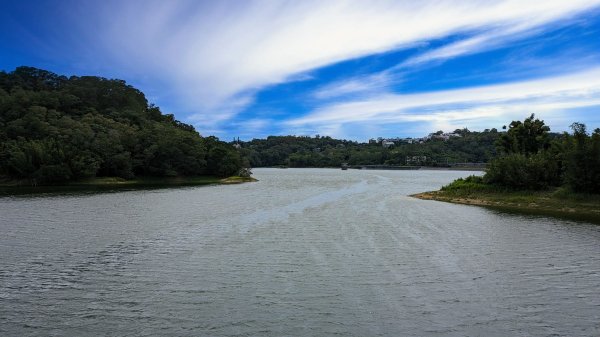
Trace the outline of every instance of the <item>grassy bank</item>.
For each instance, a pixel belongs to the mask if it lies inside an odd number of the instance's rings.
[[[192,177],[141,177],[133,179],[126,179],[115,177],[100,177],[68,182],[62,184],[38,186],[32,186],[25,181],[6,180],[0,181],[0,195],[19,195],[45,193],[94,192],[102,191],[121,190],[148,189],[191,186],[197,186],[219,184],[233,184],[256,181],[254,178],[234,176],[222,179],[212,176],[194,176]]]
[[[461,204],[483,206],[510,212],[544,215],[591,222],[600,224],[600,195],[581,194],[573,193],[561,188],[541,191],[518,191],[500,188],[482,183],[475,179],[466,178],[458,180],[444,187],[439,191],[421,193],[412,196],[420,199],[441,201]]]
[[[258,180],[252,177],[247,177],[234,176],[226,178],[220,180],[220,183],[223,184],[237,184],[249,182],[254,182],[258,181]]]

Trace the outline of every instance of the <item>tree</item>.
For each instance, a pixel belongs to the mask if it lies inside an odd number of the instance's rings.
[[[566,136],[566,141],[568,145],[569,149],[567,156],[565,175],[565,180],[568,186],[576,192],[600,193],[600,129],[596,129],[591,136],[588,135],[584,124],[574,122],[571,126],[573,133],[573,137]]]
[[[560,185],[560,172],[557,162],[550,159],[547,153],[538,153],[530,155],[526,155],[521,153],[511,153],[491,161],[488,166],[484,178],[486,183],[517,189],[522,189],[537,190]]]
[[[91,76],[71,77],[60,76],[44,70],[28,67],[20,67],[11,73],[0,72],[0,175],[10,179],[26,181],[32,184],[47,184],[97,176],[117,176],[130,179],[136,175],[168,176],[212,174],[222,175],[235,173],[242,167],[238,152],[231,146],[217,139],[203,138],[195,131],[194,127],[176,120],[173,115],[163,115],[159,108],[149,103],[143,93],[122,81]],[[211,157],[212,167],[208,168],[208,158],[207,143],[216,149]]]
[[[549,145],[549,135],[550,128],[544,124],[543,120],[535,119],[535,114],[531,114],[531,116],[522,121],[514,121],[510,123],[508,130],[505,134],[501,135],[497,144],[499,152],[507,154],[511,153],[532,154],[544,149],[547,149]]]
[[[514,121],[510,123],[508,131],[500,136],[496,144],[501,155],[490,162],[483,180],[488,183],[518,189],[531,189],[536,190],[561,185],[561,164],[547,151],[550,147],[549,134],[550,129],[546,126],[542,120],[534,119],[536,115],[532,114],[523,121]]]

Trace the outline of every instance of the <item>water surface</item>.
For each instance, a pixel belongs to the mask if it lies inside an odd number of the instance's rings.
[[[332,335],[355,336],[600,336],[600,226],[542,217],[508,214],[477,207],[418,200],[406,195],[435,189],[471,172],[433,171],[371,171],[320,169],[256,169],[257,183],[229,186],[215,186],[84,195],[0,198],[0,336],[41,335],[139,335],[294,336]]]

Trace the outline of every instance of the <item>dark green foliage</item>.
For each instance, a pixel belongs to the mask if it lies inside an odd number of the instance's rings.
[[[462,136],[453,138],[446,141],[433,139],[422,143],[410,144],[406,143],[398,144],[390,148],[385,148],[379,143],[369,144],[323,137],[271,136],[266,139],[256,139],[242,144],[242,154],[254,167],[267,166],[313,167],[339,167],[343,162],[352,165],[405,165],[407,156],[424,156],[428,159],[420,165],[443,166],[458,162],[476,162],[481,163],[489,161],[496,153],[494,145],[500,134],[495,129],[478,132],[471,132],[465,129],[454,131]]]
[[[253,167],[268,166],[279,166],[283,165],[295,167],[316,167],[339,166],[344,159],[346,152],[346,145],[353,142],[332,139],[331,137],[320,137],[316,138],[288,136],[270,136],[266,139],[256,139],[242,144],[241,152],[243,156]]]
[[[33,184],[47,184],[97,176],[115,176],[125,178],[137,176],[171,176],[214,175],[223,176],[241,169],[240,155],[233,147],[213,137],[208,141],[197,133],[192,126],[179,122],[171,115],[163,115],[158,107],[148,103],[143,93],[121,81],[88,76],[67,78],[47,71],[29,67],[20,67],[10,73],[0,72],[0,174],[16,180],[26,180]],[[211,148],[219,148],[219,154],[210,154]]]
[[[442,187],[442,191],[454,191],[458,190],[463,191],[478,191],[487,189],[487,185],[485,185],[483,178],[479,176],[472,175],[466,178],[460,178],[454,181],[448,185]]]
[[[207,158],[207,166],[209,171],[216,176],[223,177],[231,176],[237,174],[242,166],[242,160],[238,152],[234,150],[230,146],[218,141],[218,139],[214,137],[208,137],[206,142],[208,151]]]
[[[541,150],[549,148],[549,134],[550,128],[544,124],[544,122],[538,119],[534,119],[536,115],[532,114],[529,118],[526,118],[523,122],[519,121],[515,121],[511,122],[507,132],[502,134],[499,139],[497,144],[500,153],[510,154],[511,153],[518,153],[527,155],[536,153]]]
[[[530,189],[537,190],[560,185],[560,171],[557,162],[548,157],[546,153],[538,153],[527,155],[520,153],[511,153],[493,160],[488,165],[484,181],[491,184],[495,184],[516,189]]]
[[[594,193],[600,193],[600,129],[595,129],[591,136],[587,134],[585,125],[578,123],[572,124],[573,136],[565,135],[565,142],[568,148],[565,175],[566,182],[575,192]]]
[[[548,128],[543,121],[536,119],[533,114],[523,122],[513,121],[507,133],[502,135],[498,141],[498,147],[501,155],[491,161],[488,165],[484,179],[486,183],[513,189],[530,190],[538,190],[565,185],[569,189],[578,193],[600,193],[600,130],[596,129],[591,136],[587,134],[585,125],[578,123],[572,125],[573,135],[565,134],[560,138],[552,138]]]
[[[556,153],[549,150],[551,144],[550,139],[549,128],[532,114],[522,122],[518,121],[511,122],[508,131],[499,137],[497,145],[500,156],[489,162],[484,180],[488,183],[515,189],[526,189],[537,190],[560,185],[561,181],[561,167],[560,162],[556,160]]]

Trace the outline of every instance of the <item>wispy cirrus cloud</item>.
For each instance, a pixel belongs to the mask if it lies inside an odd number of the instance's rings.
[[[421,67],[431,63],[435,64],[450,59],[488,51],[509,46],[514,43],[536,35],[541,35],[546,31],[566,25],[573,17],[564,12],[556,11],[549,11],[527,21],[514,20],[514,22],[507,21],[495,26],[484,27],[471,32],[464,33],[462,38],[425,51],[412,56],[393,66],[378,72],[343,79],[317,88],[313,93],[313,97],[320,99],[328,99],[346,95],[368,95],[377,91],[382,92],[390,91],[389,87],[400,82],[402,77],[405,73],[418,71]],[[571,50],[562,59],[556,58],[537,59],[533,62],[531,57],[522,55],[514,65],[514,69],[526,67],[528,63],[534,63],[535,68],[543,67],[546,74],[563,73],[570,67],[574,69],[586,67],[590,65],[598,64],[598,54],[588,54],[581,50],[577,51]],[[564,61],[572,61],[577,60],[576,64],[565,67]],[[511,72],[511,69],[504,69],[503,73]]]
[[[178,119],[194,123],[203,135],[215,132],[228,137],[233,134],[311,132],[317,129],[344,135],[351,124],[374,133],[382,124],[406,121],[411,123],[460,122],[462,117],[479,116],[483,119],[521,109],[519,100],[548,111],[561,104],[569,107],[592,104],[593,97],[567,88],[563,91],[537,83],[545,90],[519,99],[517,80],[542,74],[523,71],[523,62],[532,62],[552,82],[552,78],[599,64],[598,43],[594,43],[600,24],[589,12],[600,8],[600,0],[496,0],[428,0],[324,1],[234,0],[212,1],[173,0],[87,1],[66,0],[62,2],[25,0],[6,4],[0,12],[0,58],[2,69],[27,64],[67,74],[92,75],[121,78],[141,89],[166,112],[175,113]],[[534,45],[548,51],[539,37],[555,36],[560,40],[551,52],[553,56],[572,39],[552,33],[561,27],[569,27],[579,20],[593,23],[591,29],[578,30],[582,35],[577,38],[578,44],[565,49],[565,62],[550,58],[546,52],[530,53],[519,46],[519,41],[538,41]],[[487,75],[486,82],[515,80],[511,87],[492,86],[400,96],[400,90],[429,90],[428,85],[448,80],[453,83],[437,87],[461,87],[478,81],[458,79]],[[442,61],[505,47],[522,54],[515,56],[516,64],[511,64],[510,54],[491,61],[482,54],[470,71]],[[509,92],[511,97],[500,96],[502,90]],[[575,80],[587,80],[579,72]],[[492,92],[495,98],[485,99]]]
[[[487,51],[505,46],[509,44],[537,34],[543,33],[546,30],[559,26],[572,18],[573,13],[564,12],[557,8],[540,14],[527,20],[508,20],[495,25],[481,27],[472,32],[467,33],[466,37],[430,50],[409,58],[394,67],[387,70],[389,71],[396,70],[415,66],[431,62],[441,61],[461,56]]]
[[[456,1],[314,1],[293,2],[267,1],[230,1],[208,2],[176,1],[141,1],[111,2],[110,6],[99,9],[86,3],[74,4],[78,9],[73,19],[84,33],[82,43],[90,55],[102,55],[113,65],[154,78],[159,78],[180,103],[173,107],[187,112],[195,122],[223,124],[251,103],[256,92],[267,86],[297,79],[299,74],[341,61],[403,48],[412,44],[463,32],[479,32],[483,33],[416,57],[412,63],[452,57],[497,43],[498,36],[508,39],[513,27],[520,27],[515,33],[522,34],[583,12],[600,4],[599,0],[495,1],[470,0]],[[319,94],[324,98],[363,91],[366,87],[357,82],[326,88]],[[84,43],[93,39],[94,45]],[[90,15],[96,18],[90,22]]]
[[[371,94],[378,92],[387,91],[387,88],[393,83],[399,82],[399,78],[390,76],[385,72],[377,72],[379,73],[370,74],[348,78],[329,83],[318,88],[311,94],[313,98],[321,100],[336,98],[343,96],[361,94],[359,95]]]
[[[478,120],[485,120],[488,124],[491,120],[506,121],[513,117],[534,112],[552,113],[554,116],[567,109],[595,106],[600,106],[600,67],[591,69],[572,74],[511,83],[410,94],[389,94],[375,95],[367,98],[330,104],[316,109],[305,116],[288,120],[285,124],[293,128],[312,128],[318,130],[321,126],[350,124],[368,122],[372,124],[379,124],[424,122],[436,127],[457,125],[476,124]]]

